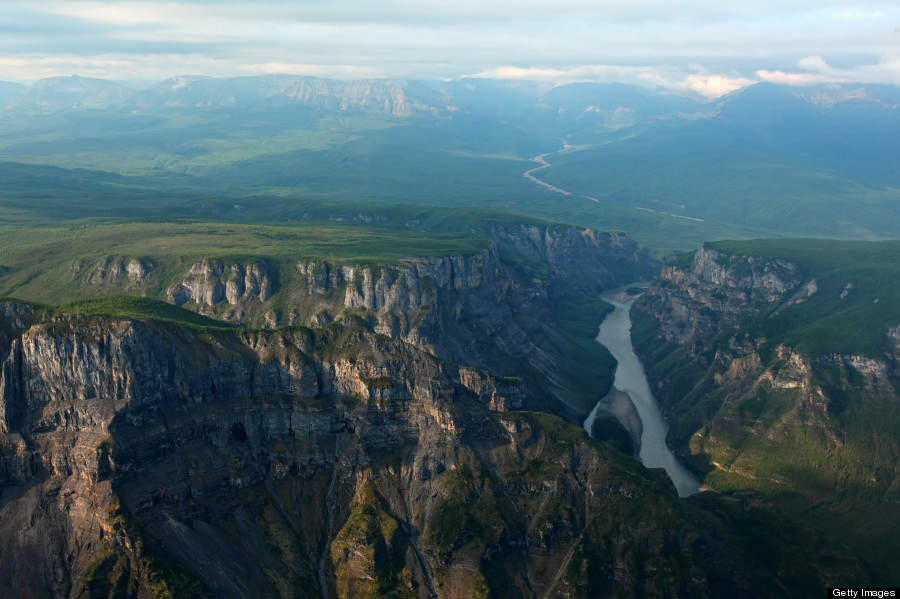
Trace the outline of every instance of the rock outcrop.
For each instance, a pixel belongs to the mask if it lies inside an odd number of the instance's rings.
[[[660,336],[667,342],[676,344],[695,354],[704,349],[704,343],[720,332],[739,322],[766,314],[784,301],[790,293],[800,285],[803,275],[798,266],[784,260],[770,260],[752,256],[730,255],[702,247],[696,252],[689,270],[670,266],[663,269],[658,283],[648,290],[647,297],[641,304],[663,306],[662,310],[655,310],[661,325]],[[813,287],[803,287],[809,292]]]
[[[186,275],[168,289],[168,301],[229,322],[272,328],[284,325],[323,326],[348,311],[366,319],[378,333],[416,345],[445,359],[505,375],[530,377],[529,405],[579,418],[598,398],[585,398],[570,390],[565,369],[573,352],[581,351],[555,331],[554,305],[564,294],[595,292],[654,274],[656,264],[641,253],[627,236],[565,226],[518,226],[508,230],[498,226],[490,231],[492,241],[485,250],[464,255],[410,257],[383,264],[351,264],[305,259],[281,268],[277,288],[265,262],[208,260],[192,265]],[[530,374],[521,372],[523,363]]]
[[[148,282],[148,277],[155,267],[152,260],[146,258],[138,259],[109,256],[97,262],[83,278],[84,282],[91,285],[101,285],[114,286],[118,289],[125,291],[145,288]]]
[[[390,591],[402,596],[467,597],[490,592],[510,596],[590,597],[656,587],[661,595],[756,596],[763,591],[731,551],[681,514],[673,491],[660,491],[623,456],[587,440],[582,432],[552,417],[505,411],[522,406],[522,382],[438,360],[415,346],[371,332],[363,320],[348,317],[316,331],[299,328],[269,332],[209,331],[129,320],[65,315],[24,327],[11,327],[0,382],[3,413],[0,524],[0,570],[8,596],[126,597],[198,595],[224,597],[349,596]]]
[[[206,260],[198,264],[193,265],[182,281],[170,287],[167,291],[167,297],[170,302],[180,306],[192,301],[201,306],[214,306],[223,301],[233,305],[251,302],[267,302],[273,294],[273,286],[266,263],[262,261],[243,263],[225,263],[219,260]]]

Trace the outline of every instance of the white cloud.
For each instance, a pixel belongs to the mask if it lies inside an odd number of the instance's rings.
[[[513,66],[503,66],[494,68],[468,75],[475,78],[512,79],[545,81],[548,80],[564,80],[572,78],[572,73],[559,69],[533,68],[525,68]]]
[[[797,66],[802,69],[815,72],[824,73],[832,70],[831,68],[821,56],[811,56],[805,57],[797,61]]]
[[[760,79],[776,83],[800,86],[827,83],[877,83],[900,84],[900,57],[887,57],[875,63],[860,64],[854,67],[841,69],[833,67],[820,56],[808,56],[797,61],[798,72],[789,72],[782,70],[771,71],[762,69],[756,72]]]
[[[615,78],[711,96],[758,79],[791,81],[852,80],[867,76],[881,82],[900,83],[897,55],[900,7],[895,0],[757,0],[752,3],[691,0],[675,3],[658,0],[556,0],[551,7],[546,0],[381,0],[275,0],[253,3],[241,0],[3,0],[4,18],[0,25],[0,79],[34,80],[44,76],[83,73],[121,79],[124,75],[145,79],[197,72],[218,76],[282,70],[336,77],[370,77],[377,73],[402,78],[457,77],[468,74],[513,78],[610,81]]]
[[[744,77],[731,77],[719,75],[689,75],[680,85],[681,88],[710,99],[718,97],[736,90],[751,85],[757,81]]]
[[[780,70],[774,71],[760,70],[756,72],[762,80],[778,84],[800,86],[804,86],[824,83],[839,82],[833,78],[818,74],[808,73],[790,73]]]

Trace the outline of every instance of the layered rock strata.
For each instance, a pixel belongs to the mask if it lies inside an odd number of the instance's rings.
[[[886,434],[897,413],[900,365],[896,352],[868,355],[827,352],[810,353],[789,342],[767,340],[765,322],[789,307],[797,314],[804,309],[798,305],[819,292],[817,282],[795,264],[782,260],[729,254],[701,248],[689,268],[666,267],[657,283],[634,305],[638,348],[650,366],[649,373],[672,425],[670,436],[683,453],[710,460],[712,482],[801,493],[820,501],[854,480],[853,495],[874,495],[893,502],[900,488],[900,472],[895,471],[896,450],[871,444],[871,437]],[[844,462],[861,451],[870,458],[849,471]],[[897,328],[886,322],[883,334],[894,341]],[[796,475],[806,467],[819,470],[814,474]],[[880,422],[871,420],[874,413],[879,413]]]
[[[533,596],[564,597],[615,594],[741,596],[762,592],[734,553],[703,528],[682,517],[672,490],[659,492],[660,479],[646,479],[627,458],[587,440],[582,432],[552,417],[507,411],[522,406],[522,383],[435,359],[415,346],[373,333],[362,320],[349,317],[317,331],[300,328],[269,332],[197,330],[140,321],[64,315],[22,327],[8,326],[0,390],[3,412],[0,523],[0,568],[8,596],[102,597],[193,596],[242,597],[351,597],[388,592],[408,597]],[[6,306],[14,321],[30,310]]]
[[[282,268],[278,285],[264,260],[246,263],[209,260],[193,265],[181,280],[168,288],[169,302],[230,322],[267,327],[290,325],[321,326],[350,311],[365,318],[377,332],[418,346],[445,359],[512,376],[529,377],[529,405],[579,418],[597,400],[573,393],[566,369],[571,353],[580,351],[558,333],[554,306],[566,293],[596,293],[605,288],[654,274],[656,264],[639,252],[628,236],[562,226],[521,226],[509,229],[495,227],[490,233],[492,241],[486,250],[466,255],[410,257],[386,264],[343,264],[320,260],[303,260]]]

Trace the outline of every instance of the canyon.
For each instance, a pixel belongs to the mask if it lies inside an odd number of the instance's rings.
[[[704,479],[714,490],[682,499],[663,471],[643,468],[621,444],[590,439],[577,424],[612,385],[611,371],[598,380],[580,363],[604,315],[602,304],[579,305],[600,313],[572,324],[574,302],[646,276],[656,266],[624,236],[569,227],[524,225],[494,230],[484,249],[448,256],[411,256],[391,262],[351,263],[331,260],[215,257],[177,267],[160,256],[103,258],[99,263],[78,259],[70,270],[74,289],[142,292],[158,298],[104,295],[55,307],[13,300],[0,303],[0,476],[0,570],[13,596],[120,597],[418,597],[759,596],[788,596],[846,578],[881,581],[857,551],[806,540],[822,532],[813,523],[741,498],[716,472],[779,485],[777,474],[754,470],[716,441],[735,429],[727,409],[690,430],[697,413],[672,399],[679,383],[660,375],[661,354],[647,355],[650,381],[671,424],[670,443],[693,470],[703,475],[704,456],[716,464]],[[818,291],[798,264],[700,250],[688,269],[668,266],[633,309],[638,351],[678,350],[677,372],[693,373],[709,354],[709,340],[741,323],[812,301]],[[702,376],[743,401],[764,387],[802,394],[802,402],[773,428],[769,439],[790,439],[777,431],[817,417],[815,431],[835,447],[848,446],[851,437],[828,422],[828,392],[812,376],[823,359],[843,373],[854,369],[887,394],[895,368],[860,356],[806,357],[782,343],[771,357],[743,336],[727,345],[734,354],[725,370]],[[758,529],[765,522],[765,543],[740,528]]]
[[[440,360],[411,344],[375,333],[359,318],[348,316],[321,328],[246,331],[197,329],[165,323],[68,315],[46,318],[27,305],[5,302],[3,306],[5,339],[0,395],[2,402],[3,491],[0,567],[12,596],[131,597],[200,596],[424,596],[584,596],[645,587],[653,593],[750,596],[759,592],[759,584],[706,524],[684,516],[674,491],[621,454],[587,438],[577,428],[551,416],[518,411],[523,405],[523,382]]]
[[[827,250],[817,243],[796,240],[709,245],[697,251],[689,261],[664,268],[659,280],[636,302],[633,313],[635,346],[644,359],[654,391],[670,423],[669,442],[710,487],[721,492],[751,493],[783,515],[820,527],[820,533],[849,554],[864,555],[876,579],[890,577],[888,565],[897,548],[893,540],[900,516],[898,497],[897,445],[892,440],[900,412],[900,362],[892,334],[896,327],[896,285],[883,274],[891,269],[891,253],[875,262],[866,251],[895,251],[895,244],[872,246],[833,243]],[[866,525],[878,513],[880,531]]]

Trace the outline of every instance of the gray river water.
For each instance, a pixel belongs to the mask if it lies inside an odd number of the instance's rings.
[[[635,285],[630,285],[602,293],[601,297],[616,309],[606,317],[600,327],[597,341],[608,348],[618,363],[614,381],[614,388],[628,394],[639,415],[643,425],[640,454],[641,461],[647,468],[663,468],[673,482],[680,497],[685,497],[697,492],[700,485],[696,477],[678,461],[665,442],[668,426],[659,409],[648,384],[643,366],[634,351],[630,334],[631,329],[630,310],[634,298],[624,299],[625,290]],[[585,421],[584,425],[589,434],[597,411],[596,405]]]

